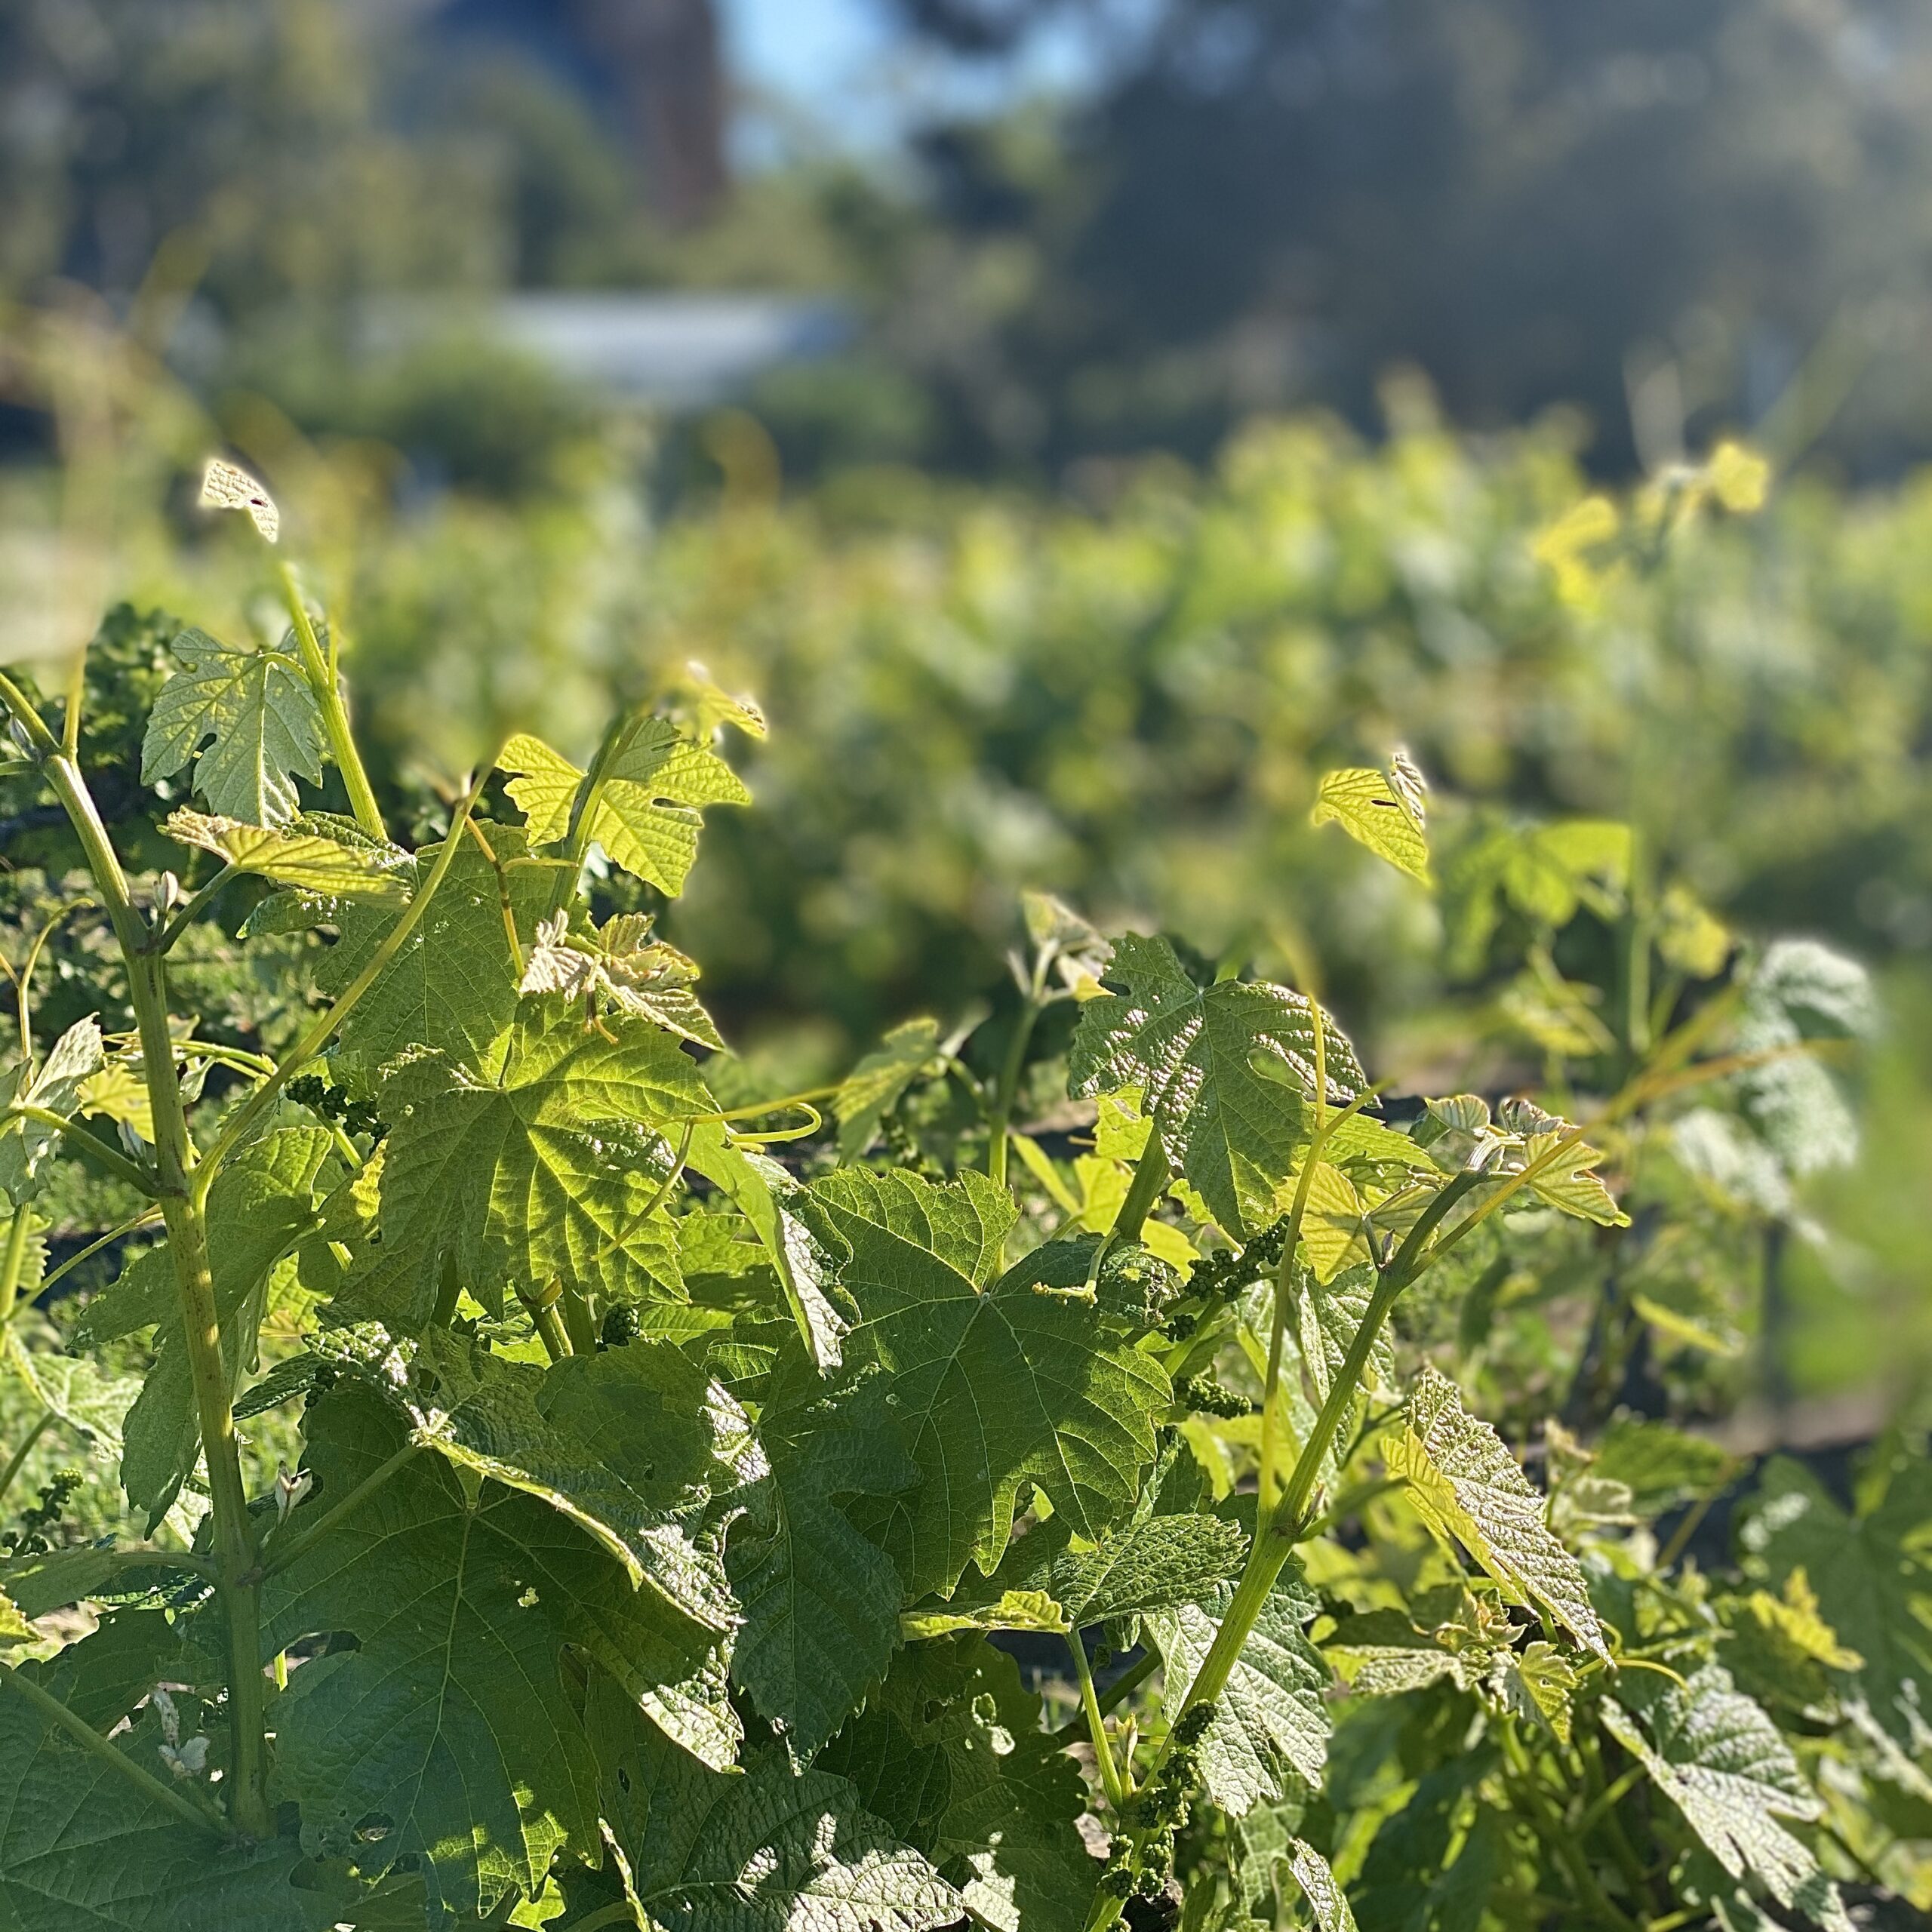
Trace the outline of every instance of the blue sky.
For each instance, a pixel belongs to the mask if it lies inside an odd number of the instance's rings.
[[[875,148],[890,142],[919,108],[942,99],[962,107],[984,109],[1017,91],[1075,85],[1083,68],[1082,48],[1072,32],[1043,34],[1020,61],[974,68],[915,57],[889,28],[889,0],[721,0],[730,60],[740,80],[757,91],[782,96],[804,109],[821,134],[843,145]]]

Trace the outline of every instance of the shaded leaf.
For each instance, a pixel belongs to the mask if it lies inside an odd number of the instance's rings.
[[[817,1770],[794,1774],[777,1753],[754,1759],[740,1777],[720,1777],[674,1749],[607,1702],[594,1709],[614,1870],[608,1878],[655,1932],[927,1932],[959,1919],[962,1901],[920,1853],[897,1841],[886,1826],[862,1806],[850,1783]]]
[[[870,1148],[883,1120],[937,1054],[939,1041],[938,1023],[928,1017],[905,1021],[888,1033],[881,1046],[863,1057],[841,1085],[832,1100],[832,1112],[839,1124],[838,1145],[841,1161],[856,1161]]]
[[[861,1317],[848,1340],[848,1358],[874,1362],[892,1375],[889,1402],[904,1449],[924,1475],[918,1487],[885,1509],[885,1538],[913,1595],[949,1592],[969,1561],[991,1573],[1007,1545],[1021,1484],[1037,1483],[1078,1534],[1093,1537],[1132,1509],[1140,1472],[1154,1457],[1153,1420],[1171,1398],[1165,1372],[1131,1345],[1131,1331],[1089,1306],[1027,1284],[1021,1274],[994,1279],[1014,1211],[1007,1193],[974,1172],[942,1187],[911,1176],[847,1169],[816,1183],[810,1198],[852,1252],[844,1278]]]
[[[1617,1702],[1602,1707],[1605,1726],[1642,1762],[1655,1784],[1678,1807],[1698,1837],[1734,1879],[1752,1874],[1780,1901],[1835,1932],[1850,1932],[1851,1924],[1835,1888],[1807,1848],[1777,1820],[1814,1819],[1823,1809],[1805,1782],[1789,1747],[1761,1708],[1734,1690],[1727,1672],[1712,1664],[1682,1686],[1630,1675],[1616,1681]]]
[[[971,1910],[1000,1932],[1081,1932],[1099,1871],[1075,1826],[1087,1801],[1084,1782],[1072,1761],[1042,1730],[1041,1700],[1023,1687],[1016,1663],[976,1635],[918,1644],[900,1653],[884,1687],[830,1746],[820,1762],[854,1783],[866,1807],[877,1812],[900,1836],[925,1851],[961,1891]]]
[[[215,1177],[207,1203],[207,1241],[223,1358],[232,1392],[254,1358],[257,1331],[266,1312],[271,1272],[315,1223],[315,1183],[332,1146],[330,1134],[321,1128],[286,1128],[241,1149]],[[177,1303],[171,1249],[166,1246],[140,1259],[136,1294],[165,1303],[155,1312],[155,1360],[122,1426],[122,1479],[131,1501],[146,1512],[149,1534],[165,1516],[195,1465],[202,1447],[190,1357]]]
[[[732,1724],[703,1629],[670,1612],[653,1591],[633,1589],[623,1568],[565,1516],[532,1497],[418,1454],[263,1586],[263,1644],[269,1653],[315,1633],[345,1632],[357,1642],[306,1663],[275,1703],[279,1795],[300,1804],[305,1844],[312,1851],[353,1857],[373,1876],[411,1853],[421,1859],[432,1897],[459,1913],[486,1910],[507,1890],[537,1893],[556,1852],[567,1845],[589,1857],[596,1847],[597,1768],[573,1701],[566,1655],[571,1645],[621,1669],[655,1721],[728,1762]],[[402,1444],[405,1432],[373,1391],[346,1381],[310,1408],[307,1465],[318,1480],[314,1507],[346,1497]]]
[[[732,1671],[761,1713],[777,1724],[795,1759],[808,1761],[884,1675],[897,1641],[900,1582],[891,1558],[855,1528],[837,1498],[893,1497],[919,1479],[877,1402],[849,1398],[766,1414],[759,1431],[770,1472],[742,1494],[746,1512],[733,1528],[725,1560],[745,1617],[733,1649]]]

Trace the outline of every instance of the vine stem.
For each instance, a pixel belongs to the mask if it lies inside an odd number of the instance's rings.
[[[35,1444],[57,1420],[51,1409],[46,1409],[32,1426],[4,1466],[0,1468],[0,1499],[3,1499],[10,1491]]]
[[[999,1073],[988,1119],[989,1136],[987,1173],[997,1186],[1004,1186],[1008,1178],[1010,1120],[1029,1045],[1043,1006],[1035,990],[1025,997]]]
[[[91,1131],[66,1116],[34,1104],[15,1104],[6,1109],[4,1119],[29,1121],[44,1127],[72,1143],[77,1149],[99,1162],[111,1173],[152,1199],[157,1193],[154,1178]]]
[[[24,1204],[16,1207],[8,1226],[8,1238],[4,1254],[0,1254],[0,1332],[10,1324],[20,1297],[20,1286],[32,1223],[29,1208]]]
[[[135,1785],[153,1802],[160,1804],[198,1832],[213,1835],[220,1830],[217,1821],[182,1792],[171,1788],[91,1726],[38,1683],[8,1663],[0,1661],[0,1681],[32,1704],[45,1718],[62,1730],[90,1754]]]
[[[1074,1663],[1088,1729],[1103,1786],[1109,1801],[1117,1811],[1123,1806],[1128,1795],[1109,1740],[1083,1638],[1078,1627],[1068,1630],[1067,1640]]]
[[[1371,1352],[1396,1299],[1435,1256],[1427,1244],[1444,1218],[1481,1177],[1466,1171],[1451,1179],[1415,1223],[1401,1250],[1380,1275],[1363,1319],[1358,1325],[1278,1504],[1262,1519],[1235,1598],[1174,1721],[1198,1705],[1218,1697],[1269,1594],[1306,1526],[1305,1518],[1322,1463],[1360,1386]]]
[[[331,663],[325,657],[292,567],[284,561],[278,565],[278,572],[297,643],[302,668],[321,709],[333,759],[343,777],[354,815],[361,829],[377,839],[387,840],[387,831],[351,731],[340,687]]]
[[[132,902],[124,872],[79,768],[58,749],[43,759],[45,771],[81,843],[121,949],[140,1039],[143,1077],[153,1117],[155,1178],[149,1191],[158,1200],[168,1232],[213,1509],[217,1592],[228,1638],[232,1810],[236,1827],[258,1838],[272,1835],[274,1820],[266,1797],[266,1698],[260,1645],[259,1585],[248,1580],[255,1564],[255,1549],[233,1418],[232,1380],[225,1362],[207,1244],[205,1173],[198,1173],[168,1026],[165,961],[148,950],[149,934]]]

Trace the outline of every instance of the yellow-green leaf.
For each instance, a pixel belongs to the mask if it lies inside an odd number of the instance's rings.
[[[351,845],[312,830],[279,830],[182,808],[171,814],[162,828],[175,841],[210,851],[240,871],[327,896],[401,903],[407,897],[408,856],[371,844]]]
[[[1432,882],[1419,774],[1404,759],[1399,771],[1358,767],[1329,772],[1321,779],[1312,818],[1315,826],[1334,822],[1380,857],[1425,884]]]

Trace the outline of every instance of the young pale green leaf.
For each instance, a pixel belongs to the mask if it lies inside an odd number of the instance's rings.
[[[538,1892],[555,1854],[567,1844],[589,1857],[597,1847],[597,1767],[574,1703],[566,1651],[578,1645],[601,1666],[620,1665],[628,1696],[688,1747],[729,1763],[736,1732],[703,1629],[668,1611],[654,1591],[633,1589],[623,1568],[564,1515],[531,1496],[418,1454],[263,1587],[264,1644],[272,1651],[317,1633],[343,1632],[357,1641],[304,1665],[275,1706],[279,1793],[301,1807],[305,1842],[311,1850],[355,1856],[372,1876],[411,1854],[420,1859],[434,1898],[460,1914],[487,1911],[508,1891]],[[346,1497],[408,1438],[384,1401],[371,1390],[345,1381],[310,1409],[307,1466],[317,1480],[312,1510]],[[386,1821],[380,1840],[368,1835],[371,1818]]]
[[[432,1312],[445,1257],[453,1256],[463,1285],[493,1300],[509,1283],[563,1284],[621,1302],[684,1301],[674,1227],[659,1204],[675,1155],[666,1137],[713,1106],[693,1063],[664,1031],[633,1016],[612,1016],[593,1031],[570,1013],[535,1009],[518,1021],[499,1077],[485,1081],[440,1051],[426,1051],[396,1063],[384,1081],[379,1102],[390,1125],[380,1186],[381,1245],[343,1298],[344,1306],[403,1329],[420,1328]]]
[[[795,1761],[808,1762],[885,1675],[897,1641],[900,1583],[891,1558],[855,1528],[836,1499],[843,1497],[894,1497],[918,1480],[878,1403],[847,1398],[801,1410],[767,1411],[759,1429],[769,1472],[741,1494],[746,1512],[732,1528],[725,1561],[745,1618],[733,1649],[731,1670],[761,1713],[777,1725]]]
[[[1215,1715],[1199,1747],[1204,1782],[1211,1798],[1232,1815],[1241,1816],[1259,1804],[1288,1796],[1297,1780],[1318,1790],[1323,1780],[1331,1723],[1324,1698],[1332,1681],[1328,1666],[1304,1634],[1305,1626],[1320,1613],[1321,1605],[1291,1566],[1266,1598],[1215,1707]],[[1165,1667],[1168,1706],[1177,1711],[1214,1641],[1234,1592],[1223,1583],[1197,1602],[1149,1614],[1145,1624]]]
[[[1644,1766],[1657,1786],[1678,1808],[1701,1841],[1734,1879],[1751,1873],[1781,1903],[1833,1932],[1850,1932],[1852,1924],[1838,1892],[1808,1849],[1777,1821],[1780,1818],[1814,1820],[1822,1809],[1785,1740],[1758,1705],[1736,1691],[1727,1671],[1710,1664],[1682,1686],[1632,1674],[1617,1680],[1617,1702],[1603,1706],[1604,1724]]]
[[[473,1074],[495,1074],[518,1003],[523,960],[511,946],[512,927],[519,949],[529,946],[538,923],[569,894],[574,870],[563,862],[525,857],[520,832],[495,826],[488,832],[496,864],[471,844],[460,848],[420,921],[349,1015],[330,1064],[336,1078],[364,1097],[373,1092],[383,1066],[408,1051],[434,1048]],[[394,926],[396,915],[383,908],[348,903],[334,915],[343,936],[318,968],[318,981],[325,993],[339,994],[365,967]],[[441,849],[426,847],[415,854],[411,892],[420,890]]]
[[[315,1225],[315,1185],[332,1143],[323,1128],[277,1129],[239,1152],[216,1177],[207,1202],[207,1241],[223,1349],[232,1392],[254,1355],[272,1269]],[[146,1512],[149,1534],[161,1522],[194,1466],[200,1449],[200,1432],[187,1340],[171,1293],[158,1321],[154,1363],[122,1425],[122,1479],[131,1501]],[[135,1312],[146,1312],[140,1302],[174,1287],[174,1257],[166,1247],[142,1260]]]
[[[1366,1314],[1377,1283],[1373,1267],[1362,1264],[1347,1268],[1324,1282],[1305,1266],[1296,1266],[1285,1276],[1290,1329],[1316,1402],[1324,1401]],[[1361,1386],[1365,1393],[1386,1390],[1394,1386],[1394,1346],[1385,1328],[1369,1352]]]
[[[280,829],[182,809],[171,813],[162,827],[170,838],[218,856],[237,870],[315,894],[400,906],[408,897],[408,856],[398,849],[388,853],[368,844],[349,844],[313,830]]]
[[[911,1084],[935,1058],[939,1046],[937,1021],[923,1017],[906,1021],[890,1031],[879,1047],[862,1058],[839,1088],[832,1101],[832,1112],[839,1124],[838,1143],[841,1159],[849,1162],[863,1157],[876,1138],[881,1122]]]
[[[900,1841],[861,1804],[851,1783],[817,1770],[794,1773],[779,1753],[766,1752],[746,1765],[742,1776],[721,1777],[669,1747],[627,1711],[594,1693],[590,1716],[601,1768],[605,1827],[612,1857],[591,1895],[629,1904],[636,1923],[660,1932],[932,1932],[961,1918],[961,1899],[920,1853]]]
[[[1540,1605],[1580,1644],[1607,1659],[1609,1653],[1579,1566],[1544,1521],[1544,1502],[1491,1426],[1466,1412],[1457,1387],[1432,1367],[1425,1367],[1411,1395],[1404,1428],[1386,1440],[1383,1456],[1390,1475],[1405,1479],[1415,1506],[1438,1534],[1454,1537],[1483,1567],[1519,1601]]]
[[[1601,1151],[1581,1141],[1562,1149],[1563,1134],[1554,1132],[1527,1136],[1522,1152],[1522,1164],[1526,1166],[1547,1159],[1548,1163],[1529,1182],[1529,1190],[1537,1199],[1566,1214],[1607,1227],[1629,1226],[1630,1217],[1620,1208],[1601,1179],[1590,1171],[1603,1157]]]
[[[583,1002],[587,1012],[603,1004],[646,1017],[677,1035],[717,1051],[724,1048],[715,1024],[691,989],[700,976],[696,964],[672,946],[648,938],[651,921],[644,915],[629,914],[613,917],[602,929],[572,934],[568,912],[561,909],[540,924],[519,986],[522,994],[551,994]]]
[[[0,1192],[18,1210],[38,1189],[41,1167],[59,1135],[45,1124],[20,1117],[5,1118],[7,1106],[29,1105],[64,1116],[71,1116],[78,1106],[81,1087],[103,1065],[104,1050],[98,1020],[91,1014],[70,1026],[31,1072],[23,1063],[0,1075]]]
[[[201,1835],[111,1764],[77,1747],[72,1738],[24,1698],[0,1684],[0,1925],[10,1932],[318,1932],[318,1898],[290,1883],[300,1854],[291,1841],[226,1844],[214,1829]],[[60,1666],[20,1666],[44,1683]]]
[[[4,1589],[0,1587],[0,1648],[37,1641],[41,1635]]]
[[[1497,1707],[1519,1720],[1546,1726],[1562,1744],[1569,1744],[1572,1729],[1571,1700],[1580,1681],[1574,1665],[1552,1645],[1539,1638],[1518,1651],[1510,1648],[1497,1653],[1482,1684],[1486,1697]]]
[[[1097,1869],[1075,1826],[1087,1803],[1084,1783],[1072,1761],[1041,1728],[1041,1700],[1023,1687],[1016,1663],[976,1635],[912,1644],[900,1653],[884,1685],[828,1749],[820,1762],[857,1786],[861,1801],[906,1841],[927,1853],[960,1890],[973,1913],[998,1932],[1081,1932],[1093,1897]]]
[[[322,774],[324,730],[320,706],[294,661],[281,654],[228,647],[195,629],[175,638],[171,649],[180,667],[162,686],[150,712],[142,753],[142,783],[172,777],[194,761],[193,786],[215,813],[251,825],[278,827],[294,817],[300,807],[296,778],[318,785]]]
[[[1128,935],[1116,943],[1103,995],[1084,1002],[1069,1056],[1069,1087],[1077,1098],[1137,1087],[1171,1164],[1200,1191],[1216,1217],[1232,1233],[1244,1236],[1270,1217],[1276,1188],[1310,1137],[1315,1071],[1314,1015],[1303,995],[1273,984],[1223,981],[1203,988],[1189,977],[1168,940]],[[1351,1044],[1324,1014],[1322,1019],[1328,1099],[1341,1106],[1355,1099],[1367,1084]]]
[[[1319,1932],[1357,1932],[1357,1924],[1348,1900],[1326,1859],[1304,1841],[1297,1838],[1290,1840],[1289,1869],[1304,1897]]]
[[[605,774],[600,797],[589,809],[586,832],[617,864],[671,897],[679,894],[696,855],[703,805],[749,803],[749,793],[724,760],[661,718],[645,719]],[[499,759],[500,768],[513,775],[506,789],[525,816],[532,845],[553,844],[565,838],[584,773],[540,740],[521,734],[509,740]]]
[[[1425,790],[1419,772],[1400,752],[1389,773],[1373,768],[1352,768],[1330,771],[1321,780],[1311,820],[1315,826],[1336,822],[1358,842],[1396,868],[1426,884],[1432,883],[1424,811]]]
[[[621,1348],[565,1359],[547,1367],[503,1360],[477,1344],[433,1329],[418,1346],[410,1383],[418,1438],[457,1467],[535,1497],[580,1527],[622,1565],[634,1589],[650,1586],[675,1610],[716,1632],[728,1631],[738,1620],[720,1561],[702,1530],[713,1496],[738,1487],[755,1463],[749,1419],[731,1396],[674,1345],[640,1337]]]
[[[1140,1472],[1154,1457],[1153,1420],[1171,1398],[1166,1373],[1131,1343],[1131,1332],[1093,1308],[1028,1284],[1022,1273],[995,1281],[1001,1251],[1016,1213],[1005,1191],[971,1171],[943,1187],[912,1176],[844,1169],[816,1183],[811,1199],[852,1253],[843,1280],[861,1315],[848,1341],[848,1358],[875,1363],[891,1374],[894,1413],[905,1450],[924,1475],[919,1487],[886,1509],[886,1538],[912,1595],[949,1594],[969,1561],[990,1574],[1006,1548],[1021,1484],[1037,1483],[1078,1534],[1092,1538],[1132,1509]]]

